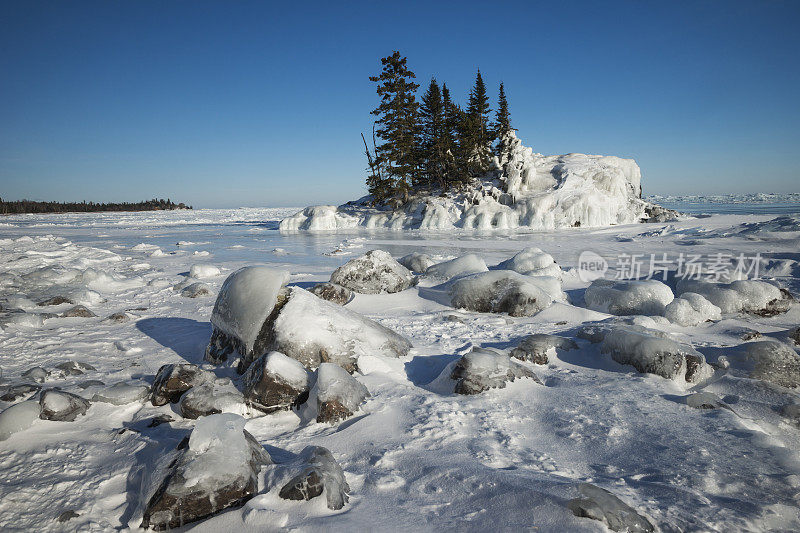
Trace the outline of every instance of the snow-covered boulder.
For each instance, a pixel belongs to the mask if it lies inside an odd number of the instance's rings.
[[[423,273],[431,266],[436,262],[430,255],[417,252],[413,252],[398,259],[398,262],[412,272]]]
[[[328,282],[324,282],[316,285],[310,291],[317,296],[323,299],[339,305],[345,305],[353,298],[353,292],[349,289],[340,285]]]
[[[272,352],[262,356],[252,364],[245,375],[244,384],[244,396],[249,404],[266,413],[289,408],[302,403],[308,398],[309,384],[309,378],[307,370],[298,361],[278,352]]]
[[[568,501],[568,507],[575,516],[600,521],[613,531],[632,533],[643,533],[656,531],[654,526],[644,517],[609,491],[588,483],[581,483],[578,487],[579,497]]]
[[[458,277],[488,271],[488,268],[484,260],[479,256],[475,254],[468,254],[445,262],[432,265],[426,269],[424,273],[426,278],[435,279],[446,281]]]
[[[532,334],[522,339],[517,346],[510,351],[509,355],[514,358],[521,360],[543,365],[548,363],[548,352],[552,350],[560,350],[567,351],[578,349],[578,345],[571,339],[559,336],[547,334]]]
[[[683,326],[695,326],[701,323],[709,321],[717,321],[721,319],[721,309],[710,302],[704,297],[699,294],[690,292],[685,292],[665,306],[664,316],[671,322]]]
[[[40,418],[44,420],[59,421],[73,421],[80,415],[84,415],[90,406],[90,402],[83,398],[74,394],[55,389],[48,389],[41,392],[39,401],[41,408]]]
[[[534,373],[520,364],[513,362],[509,356],[492,349],[474,347],[470,352],[461,357],[453,367],[450,378],[455,381],[454,392],[458,394],[470,395],[479,393],[494,388],[505,388],[507,382],[513,381],[518,378],[531,378],[538,383],[542,383]]]
[[[656,280],[632,280],[618,281],[599,279],[592,282],[585,292],[584,298],[587,308],[597,311],[617,315],[663,315],[665,306],[674,300],[673,291],[665,284]]]
[[[550,306],[553,302],[567,300],[561,289],[561,284],[558,279],[549,277],[531,277],[507,270],[496,270],[470,275],[458,279],[450,286],[451,306],[479,312],[507,313],[512,316],[531,316]]]
[[[681,295],[687,292],[698,293],[720,309],[725,314],[744,312],[765,316],[771,316],[788,310],[791,295],[772,284],[757,280],[739,280],[728,283],[715,283],[703,280],[681,279],[677,285],[677,294]]]
[[[795,388],[800,386],[800,355],[789,345],[774,339],[766,339],[742,344],[726,352],[724,359],[720,356],[720,363],[724,366],[729,366],[729,370],[736,374],[741,374],[754,379],[758,379],[789,388]]]
[[[261,467],[272,463],[271,457],[245,429],[245,419],[235,414],[219,414],[200,418],[188,439],[181,443],[179,449],[162,457],[154,471],[148,473],[142,496],[146,502],[141,527],[158,530],[173,529],[209,516],[224,509],[240,506],[258,491],[258,478]]]
[[[34,400],[28,400],[11,406],[0,412],[0,441],[6,440],[13,434],[28,428],[40,417],[41,411],[41,406],[39,402]]]
[[[524,249],[509,259],[499,264],[494,268],[504,270],[512,270],[530,276],[549,276],[561,279],[562,275],[562,271],[551,255],[544,252],[540,249],[536,247],[529,247]]]
[[[214,374],[202,369],[195,364],[168,364],[160,367],[155,377],[151,392],[151,402],[154,407],[177,402],[184,393],[195,386],[214,379]]]
[[[315,382],[310,394],[310,400],[316,401],[317,415],[315,419],[319,422],[335,422],[352,416],[366,398],[370,395],[366,387],[338,365],[323,362],[316,371]]]
[[[412,273],[393,258],[389,253],[382,250],[371,250],[362,256],[351,260],[334,271],[329,282],[345,287],[358,293],[367,294],[392,293],[399,292],[411,286],[415,279]]]
[[[341,466],[337,463],[329,450],[322,447],[310,446],[303,450],[299,456],[298,460],[300,472],[289,480],[279,491],[280,498],[291,500],[310,500],[326,493],[327,507],[332,510],[342,509],[347,502],[350,489]]]
[[[247,414],[248,410],[243,395],[228,378],[219,378],[212,380],[206,381],[193,387],[181,396],[179,404],[180,413],[185,418],[193,419],[214,414],[224,413]]]
[[[147,385],[139,383],[140,384],[133,383],[119,382],[99,391],[92,396],[92,401],[97,402],[109,403],[115,405],[125,405],[131,403],[146,400],[150,394],[150,389]]]
[[[191,266],[189,273],[189,277],[197,279],[209,278],[218,276],[221,273],[219,268],[213,265],[205,264],[196,264]]]

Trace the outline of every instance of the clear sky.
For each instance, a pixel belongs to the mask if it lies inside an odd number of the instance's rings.
[[[132,201],[159,196],[201,207],[286,206],[341,202],[364,195],[365,162],[360,132],[370,132],[377,95],[368,77],[380,72],[380,58],[400,49],[423,86],[433,76],[447,83],[456,99],[463,103],[479,67],[494,101],[499,81],[505,82],[513,123],[524,143],[545,154],[580,152],[634,157],[642,169],[645,194],[684,194],[800,191],[800,1],[470,2],[401,2],[97,1],[0,0],[0,196],[6,199]]]

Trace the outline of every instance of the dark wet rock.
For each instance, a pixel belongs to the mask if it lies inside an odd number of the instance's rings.
[[[73,317],[90,318],[98,316],[90,310],[84,306],[80,305],[77,305],[65,311],[61,315],[61,317]]]
[[[202,296],[210,295],[211,291],[210,287],[206,284],[202,282],[195,282],[181,289],[180,293],[182,297],[192,298],[196,298]]]
[[[89,364],[84,362],[76,361],[66,361],[55,365],[55,368],[62,371],[66,375],[81,375],[88,371],[96,371],[96,368]]]
[[[45,420],[58,421],[73,421],[80,415],[84,415],[90,406],[90,402],[83,398],[74,394],[55,389],[48,389],[41,392],[39,401],[41,408],[40,418]]]
[[[153,417],[146,427],[151,428],[156,427],[162,424],[167,423],[174,421],[174,419],[170,415],[163,414]]]
[[[116,323],[122,323],[128,321],[130,318],[127,313],[120,311],[108,316],[106,320]]]
[[[548,363],[548,357],[547,352],[552,349],[556,349],[566,351],[573,350],[578,348],[577,344],[571,339],[554,335],[544,334],[533,334],[522,339],[518,346],[512,349],[509,355],[517,359],[543,365]]]
[[[367,388],[344,369],[337,365],[330,363],[321,363],[316,372],[316,379],[310,397],[316,399],[317,413],[316,422],[335,422],[352,416],[358,409],[361,403],[370,395]]]
[[[454,393],[467,395],[476,394],[494,388],[505,388],[508,383],[520,378],[531,378],[537,383],[542,383],[533,372],[521,365],[512,361],[510,357],[495,350],[475,347],[458,361],[450,374],[450,378],[456,381],[454,389]]]
[[[188,390],[181,398],[179,404],[179,409],[183,417],[193,419],[214,414],[237,411],[242,413],[245,402],[242,394],[228,378],[219,378],[201,383]]]
[[[309,391],[308,374],[305,368],[298,361],[278,352],[272,352],[261,357],[252,364],[245,375],[244,386],[244,395],[247,403],[266,413],[287,409],[302,404],[307,400]]]
[[[151,403],[155,406],[159,406],[177,402],[184,393],[196,385],[213,379],[213,373],[203,370],[196,365],[188,364],[169,364],[161,366],[156,375],[151,391]]]
[[[280,489],[279,496],[284,499],[291,500],[303,500],[308,501],[325,493],[328,509],[337,510],[343,508],[349,499],[348,495],[350,489],[341,467],[336,461],[329,450],[324,447],[308,447],[300,454],[299,461],[301,471]]]
[[[71,305],[75,303],[67,297],[61,296],[56,296],[45,300],[41,301],[36,305],[43,306],[55,306],[65,304],[69,304]]]
[[[654,204],[648,204],[645,208],[645,217],[641,218],[641,222],[650,223],[658,223],[673,222],[679,220],[680,212]]]
[[[353,291],[364,294],[395,293],[409,288],[416,279],[410,271],[395,260],[389,253],[382,250],[371,250],[361,257],[355,258],[335,270],[331,276],[330,282],[347,288]]]
[[[13,385],[7,386],[3,391],[0,400],[7,402],[14,402],[20,399],[29,397],[40,390],[41,387],[37,385],[25,383]]]
[[[50,372],[45,369],[41,367],[34,367],[22,373],[22,377],[37,383],[43,383],[50,377]]]
[[[568,506],[575,516],[596,520],[605,524],[610,530],[615,531],[634,533],[639,532],[655,532],[653,525],[644,517],[609,491],[588,483],[581,483],[578,488],[580,496],[569,501]]]
[[[323,299],[339,305],[344,305],[350,301],[353,296],[353,294],[351,290],[343,286],[328,282],[324,282],[313,287],[310,292]]]
[[[56,519],[58,522],[63,523],[75,518],[81,516],[73,510],[68,510],[61,513]]]
[[[148,474],[155,489],[152,494],[145,494],[146,503],[141,527],[159,531],[176,528],[200,520],[225,509],[241,506],[256,494],[258,487],[258,478],[261,466],[273,463],[270,456],[256,440],[244,429],[245,419],[234,414],[223,414],[200,418],[191,435],[180,444],[177,450],[171,453],[171,460],[164,466]],[[198,482],[198,475],[203,478]]]

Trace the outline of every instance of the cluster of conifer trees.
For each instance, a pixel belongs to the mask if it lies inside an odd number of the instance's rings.
[[[415,95],[419,85],[413,81],[417,77],[407,66],[407,59],[396,52],[382,59],[381,75],[369,77],[371,81],[376,82],[381,104],[371,113],[377,117],[373,131],[373,151],[369,149],[364,138],[365,152],[369,163],[368,188],[376,203],[392,200],[404,202],[411,193],[437,190],[443,190],[466,183],[487,172],[493,152],[503,161],[508,155],[507,134],[512,131],[507,100],[502,82],[499,89],[498,106],[494,123],[489,120],[491,111],[485,85],[479,70],[469,96],[468,104],[465,110],[452,100],[447,84],[440,85],[434,77],[418,103]]]
[[[187,206],[183,203],[176,204],[169,199],[155,199],[134,203],[125,202],[121,203],[69,202],[48,202],[24,200],[16,201],[4,201],[0,197],[0,214],[43,213],[84,212],[123,211],[148,211],[159,210],[192,209],[191,205]]]

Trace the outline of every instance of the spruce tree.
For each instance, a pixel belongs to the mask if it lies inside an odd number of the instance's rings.
[[[481,74],[479,69],[476,76],[475,84],[471,90],[466,115],[466,121],[463,127],[464,140],[466,143],[469,172],[473,175],[479,175],[486,172],[491,154],[492,132],[489,126],[489,116],[490,112],[489,101]]]
[[[466,169],[466,162],[462,154],[458,140],[460,136],[461,126],[463,119],[463,111],[452,100],[446,83],[442,85],[443,129],[443,144],[445,152],[445,161],[444,180],[446,188],[453,185],[468,181],[468,173]]]
[[[494,128],[494,134],[498,141],[496,153],[502,166],[509,161],[511,147],[509,144],[509,136],[513,129],[511,126],[508,104],[504,89],[504,85],[501,81],[499,89],[498,106]]]
[[[447,161],[447,136],[445,130],[445,114],[442,93],[435,78],[432,78],[428,88],[421,100],[420,109],[420,139],[421,159],[423,170],[422,175],[429,190],[435,186],[445,188],[446,184],[445,176]]]
[[[371,175],[368,179],[368,185],[376,200],[381,201],[393,196],[407,198],[408,192],[419,171],[419,152],[417,144],[418,120],[418,104],[414,95],[419,86],[412,81],[416,76],[407,67],[407,59],[394,50],[393,54],[381,60],[383,68],[379,76],[369,77],[371,81],[378,83],[377,93],[380,97],[380,105],[371,113],[378,117],[376,134],[383,142],[376,147],[375,163],[380,170],[377,176]]]

